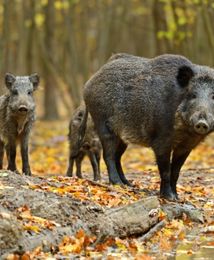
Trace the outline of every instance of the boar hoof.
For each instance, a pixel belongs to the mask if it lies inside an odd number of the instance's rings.
[[[179,201],[179,198],[177,193],[174,193],[174,195],[176,199],[176,201]]]
[[[165,191],[167,190],[163,191],[160,193],[160,197],[170,201],[176,201],[178,199],[178,195],[177,197],[176,194],[170,191]]]
[[[20,173],[17,169],[12,167],[9,167],[6,169],[20,175]]]
[[[27,171],[23,171],[23,175],[24,174],[27,176],[31,176],[32,174],[30,170],[25,170]]]
[[[113,178],[115,179],[110,179],[110,183],[114,185],[124,185],[124,184],[121,180],[120,178]]]
[[[126,179],[121,181],[124,183],[122,184],[124,184],[130,187],[131,187],[135,186],[133,185]]]
[[[101,179],[100,175],[99,177],[95,177],[94,180],[95,181],[100,181]]]
[[[174,195],[177,201],[179,201],[179,198],[177,193],[176,188],[172,187],[172,192]]]
[[[159,196],[162,198],[170,201],[177,201],[177,199],[174,193],[163,193]]]
[[[73,173],[72,173],[68,171],[66,174],[67,177],[73,177]]]

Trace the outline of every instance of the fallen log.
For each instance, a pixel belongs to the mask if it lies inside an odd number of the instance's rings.
[[[26,251],[30,251],[39,246],[45,247],[46,251],[58,245],[64,236],[74,236],[81,228],[88,235],[95,235],[97,238],[96,243],[100,243],[109,237],[118,237],[123,238],[133,236],[139,236],[149,232],[141,241],[150,239],[155,232],[157,227],[162,227],[162,224],[158,224],[158,218],[160,207],[166,213],[169,219],[181,217],[183,213],[187,214],[193,221],[202,221],[201,214],[197,215],[201,211],[195,208],[177,203],[168,203],[160,205],[158,198],[154,196],[143,199],[125,206],[114,208],[105,208],[90,201],[83,201],[70,195],[61,196],[57,194],[43,190],[28,188],[32,185],[40,185],[46,183],[46,179],[35,177],[21,176],[8,171],[0,171],[0,234],[2,234],[0,238],[0,251],[2,255],[6,253],[17,252],[22,253]],[[24,206],[29,208],[32,215],[54,222],[52,229],[43,228],[40,232],[35,232],[23,229],[23,221],[17,213],[17,209]],[[54,181],[48,180],[48,185],[58,185]]]
[[[153,226],[158,222],[158,218],[160,206],[159,201],[157,197],[149,197],[125,206],[108,210],[106,210],[105,214],[99,219],[99,223],[101,223],[100,229],[100,233],[96,242],[99,243],[103,242],[106,238],[111,237],[118,237],[122,238],[132,236],[136,236],[142,234],[146,232]],[[105,225],[102,224],[105,223]]]
[[[101,242],[100,238],[115,237],[125,237],[142,234],[147,231],[158,222],[158,215],[160,207],[159,201],[157,197],[149,197],[128,205],[122,207],[110,209],[106,209],[89,201],[82,201],[70,196],[62,196],[50,192],[46,192],[42,190],[29,189],[29,185],[36,184],[38,185],[45,180],[39,178],[16,175],[10,172],[6,172],[3,177],[0,177],[0,195],[1,199],[0,203],[2,211],[2,216],[6,215],[3,211],[5,209],[10,216],[7,218],[14,220],[14,226],[20,227],[17,231],[19,235],[14,243],[9,243],[3,248],[1,248],[1,252],[24,252],[28,250],[32,250],[37,247],[41,246],[45,243],[46,248],[50,248],[60,242],[64,236],[73,236],[78,230],[83,229],[86,234],[95,235],[100,239],[96,241]],[[52,229],[44,229],[39,232],[32,232],[24,229],[20,232],[21,221],[17,214],[17,209],[24,206],[31,210],[31,215],[52,221],[56,224]],[[0,225],[4,230],[4,218]],[[1,240],[11,239],[5,236]]]
[[[164,211],[167,216],[169,220],[171,220],[175,218],[183,218],[184,214],[188,217],[191,221],[200,223],[204,223],[205,220],[204,219],[203,211],[200,209],[196,208],[192,205],[188,204],[172,203],[166,203],[161,205],[161,209]]]

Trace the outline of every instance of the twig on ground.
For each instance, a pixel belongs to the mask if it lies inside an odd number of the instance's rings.
[[[147,241],[152,238],[155,234],[156,233],[160,230],[166,225],[166,221],[164,220],[162,220],[162,221],[158,223],[153,227],[145,234],[138,239],[140,240],[138,241],[143,242]]]

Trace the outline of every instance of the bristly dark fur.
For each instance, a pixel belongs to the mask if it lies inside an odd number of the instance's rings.
[[[214,127],[214,111],[212,95],[214,88],[213,83],[208,79],[213,78],[214,70],[208,67],[195,65],[183,56],[166,54],[150,59],[138,57],[122,53],[114,55],[85,85],[84,92],[84,99],[88,110],[92,117],[103,147],[103,152],[109,175],[109,179],[111,183],[122,184],[129,184],[123,172],[121,164],[121,157],[129,142],[151,147],[155,154],[161,178],[161,182],[160,193],[162,197],[173,200],[177,198],[176,185],[180,169],[192,149],[212,131]],[[172,154],[172,160],[170,160]]]
[[[82,105],[76,109],[73,115],[69,125],[69,132],[68,136],[69,142],[69,162],[67,172],[67,176],[73,176],[73,168],[74,160],[76,163],[76,175],[81,178],[82,178],[81,168],[81,164],[83,159],[86,155],[89,157],[93,170],[94,176],[94,180],[100,180],[101,176],[100,175],[100,165],[101,145],[97,134],[94,128],[93,122],[84,105]]]

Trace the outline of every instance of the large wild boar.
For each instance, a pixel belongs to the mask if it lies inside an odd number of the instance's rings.
[[[92,117],[103,147],[103,155],[108,170],[110,182],[114,184],[129,184],[124,175],[121,165],[121,157],[129,143],[133,143],[153,148],[156,159],[161,179],[160,192],[161,197],[172,200],[177,199],[176,185],[179,175],[180,169],[191,151],[194,148],[214,129],[214,70],[208,67],[192,64],[189,60],[182,56],[176,55],[162,55],[152,59],[147,59],[126,54],[117,54],[110,59],[86,84],[84,90],[84,97],[87,108]]]
[[[30,76],[14,76],[13,74],[7,73],[5,77],[5,83],[9,91],[10,92],[0,97],[0,170],[3,166],[3,162],[4,148],[6,151],[8,162],[8,169],[12,171],[17,171],[16,164],[16,146],[18,141],[20,142],[21,150],[22,163],[22,167],[23,173],[27,175],[31,175],[31,171],[29,163],[28,154],[28,142],[29,136],[33,123],[35,119],[35,104],[33,96],[33,92],[37,89],[39,82],[39,78],[37,74],[34,74]]]

